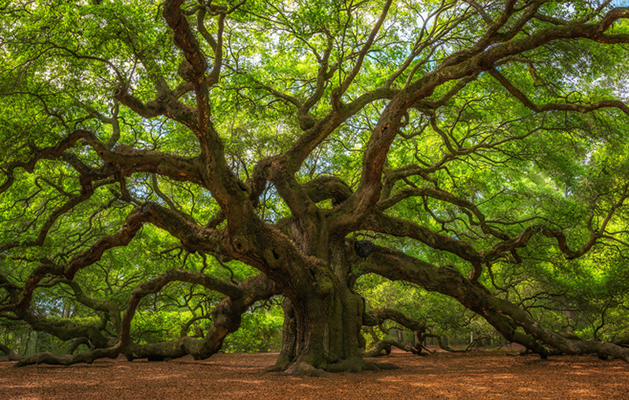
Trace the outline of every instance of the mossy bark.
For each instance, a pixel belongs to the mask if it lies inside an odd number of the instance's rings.
[[[348,371],[359,371],[367,369],[378,369],[378,367],[362,360],[365,343],[361,330],[363,324],[364,300],[352,291],[348,278],[350,269],[339,252],[330,251],[330,262],[324,272],[299,286],[304,289],[296,296],[286,297],[282,305],[285,313],[283,329],[283,345],[276,364],[268,370],[275,371],[286,371],[290,373],[302,375],[321,375],[325,372]],[[315,290],[305,291],[308,286]]]

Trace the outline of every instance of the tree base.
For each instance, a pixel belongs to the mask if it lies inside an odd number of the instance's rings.
[[[298,376],[324,377],[328,377],[331,375],[324,370],[317,368],[310,364],[305,362],[297,362],[292,365],[284,371],[288,374]]]
[[[283,360],[279,360],[272,366],[265,369],[265,372],[283,372],[290,375],[301,376],[330,377],[330,373],[347,372],[356,373],[366,371],[377,371],[397,369],[400,368],[394,364],[386,363],[375,363],[366,361],[359,357],[353,357],[337,363],[329,364],[324,368],[316,368],[313,365],[303,361],[290,364]]]

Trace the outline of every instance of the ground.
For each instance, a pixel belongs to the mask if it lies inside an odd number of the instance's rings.
[[[105,399],[109,400],[128,399],[358,399],[623,399],[629,398],[629,364],[619,360],[602,361],[593,356],[561,356],[543,360],[534,355],[510,356],[502,352],[473,352],[465,354],[438,353],[426,356],[419,356],[394,351],[390,356],[376,360],[396,363],[400,369],[354,374],[346,373],[334,374],[329,378],[298,378],[279,373],[264,373],[263,369],[273,364],[277,353],[245,354],[218,354],[207,360],[201,361],[185,358],[168,362],[126,361],[123,357],[116,360],[99,360],[90,365],[83,364],[65,367],[44,365],[12,368],[13,362],[0,362],[0,399]]]

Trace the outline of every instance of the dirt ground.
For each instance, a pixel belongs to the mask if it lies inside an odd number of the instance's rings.
[[[380,399],[629,399],[629,364],[619,360],[602,361],[592,356],[562,356],[543,361],[534,355],[510,356],[500,353],[475,352],[464,354],[438,353],[421,357],[405,353],[395,352],[376,361],[395,363],[400,369],[380,372],[346,373],[334,374],[329,378],[294,377],[279,373],[263,373],[263,369],[273,364],[278,354],[218,354],[203,362],[185,358],[168,362],[127,361],[123,358],[97,361],[91,365],[58,366],[34,365],[22,368],[12,368],[13,362],[0,362],[0,399],[79,399],[83,400],[156,399]]]

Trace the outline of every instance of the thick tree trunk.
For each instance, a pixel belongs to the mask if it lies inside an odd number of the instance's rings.
[[[379,366],[366,362],[362,359],[365,343],[361,330],[363,324],[364,302],[361,297],[353,293],[347,285],[341,285],[343,281],[339,280],[326,292],[312,291],[298,304],[287,298],[283,302],[285,317],[283,328],[283,342],[281,352],[275,365],[268,370],[273,371],[284,371],[299,375],[322,376],[327,372],[338,372],[345,371],[356,372],[368,369],[378,370]]]
[[[296,321],[294,308],[291,301],[287,298],[285,298],[282,303],[282,307],[284,312],[284,318],[282,332],[282,345],[279,357],[274,365],[266,370],[270,372],[281,371],[286,370],[291,363],[295,360],[297,345]]]

